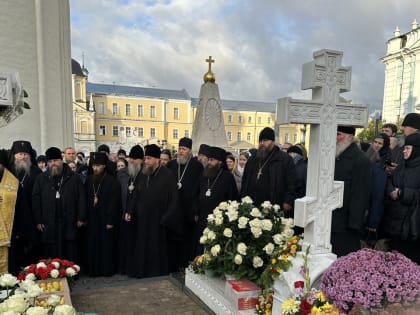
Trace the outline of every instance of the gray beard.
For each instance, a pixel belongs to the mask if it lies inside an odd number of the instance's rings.
[[[153,174],[155,170],[153,166],[144,166],[142,169],[142,173],[147,176],[149,176]]]
[[[127,171],[130,177],[133,178],[137,176],[137,175],[140,171],[142,167],[140,166],[142,165],[135,165],[131,163],[129,163],[128,166]]]
[[[58,176],[62,175],[63,167],[59,167],[57,166],[55,167],[54,167],[50,169],[49,170],[50,176]]]
[[[336,145],[336,158],[340,156],[351,144],[353,142],[349,141],[351,142],[338,142]]]
[[[25,175],[30,175],[31,161],[15,160],[14,163],[15,169],[17,174],[18,174],[23,171]]]
[[[188,161],[190,157],[191,156],[186,156],[188,157],[177,157],[177,163],[183,165],[185,165]]]

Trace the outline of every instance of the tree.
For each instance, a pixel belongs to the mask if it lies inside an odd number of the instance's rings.
[[[376,125],[374,120],[373,119],[369,119],[368,123],[368,127],[359,132],[357,135],[361,142],[365,142],[372,143],[374,139],[375,134],[380,133],[383,124],[382,120],[378,120]]]

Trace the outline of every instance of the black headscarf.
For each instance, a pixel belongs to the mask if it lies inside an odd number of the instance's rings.
[[[391,159],[390,140],[388,135],[384,133],[379,133],[381,134],[376,135],[374,139],[379,138],[383,139],[383,146],[378,152],[383,163],[392,161],[391,160]]]

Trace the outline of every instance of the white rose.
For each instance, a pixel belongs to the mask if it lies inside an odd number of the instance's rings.
[[[249,222],[249,226],[252,227],[261,228],[261,220],[258,219],[256,218],[250,221]]]
[[[259,256],[254,256],[253,259],[253,267],[256,268],[262,267],[264,262],[263,261]]]
[[[207,235],[210,230],[208,227],[206,227],[203,232],[203,235]]]
[[[40,306],[33,306],[35,307],[31,307],[26,310],[26,315],[48,315],[48,309]]]
[[[229,228],[225,228],[223,232],[223,235],[228,238],[231,238],[233,233],[231,229]]]
[[[231,201],[230,206],[231,210],[237,210],[239,207],[239,205],[237,201],[235,200],[236,201]]]
[[[69,268],[66,268],[66,275],[71,277],[76,275],[76,271],[71,267],[67,267]]]
[[[273,207],[276,213],[277,212],[280,210],[280,206],[277,204],[276,203]]]
[[[217,206],[213,211],[214,216],[218,217],[216,216],[221,215],[223,214],[223,213]]]
[[[53,315],[75,315],[76,313],[75,309],[72,306],[64,304],[65,305],[58,305],[55,309]]]
[[[256,218],[261,217],[262,214],[261,213],[259,209],[254,207],[251,211],[250,214],[251,216],[256,217]]]
[[[23,290],[27,290],[30,286],[36,285],[34,281],[29,279],[26,279],[22,281],[19,284],[20,288],[25,289]]]
[[[248,196],[244,197],[241,199],[242,204],[243,203],[246,204],[252,204],[253,202],[252,198],[251,198]]]
[[[49,306],[56,306],[60,304],[61,297],[57,295],[53,294],[49,296],[48,297],[46,301]]]
[[[210,223],[214,222],[215,218],[216,217],[212,214],[209,214],[207,218],[207,221]]]
[[[251,227],[251,232],[255,238],[259,238],[260,237],[262,233],[262,229],[258,227]]]
[[[37,264],[36,267],[39,268],[47,268],[47,265],[43,262],[41,262]]]
[[[205,244],[207,242],[207,238],[204,234],[203,236],[201,236],[199,241],[200,243],[201,244]]]
[[[30,273],[25,276],[25,280],[30,280],[35,281],[36,279],[36,277],[34,273]]]
[[[34,298],[39,296],[39,295],[43,294],[43,289],[42,289],[36,284],[33,285],[28,287],[27,289],[27,293],[28,297]]]
[[[283,238],[281,234],[275,234],[273,237],[274,243],[278,245],[282,244],[283,240]]]
[[[19,313],[22,313],[27,309],[28,305],[23,295],[12,295],[4,302],[7,310],[12,311]]]
[[[52,263],[56,269],[59,269],[60,265],[60,263],[56,261],[53,261]]]
[[[215,232],[214,232],[210,230],[209,231],[207,235],[208,240],[214,240],[216,239],[216,235]]]
[[[247,224],[249,220],[248,218],[242,216],[242,218],[241,216],[238,220],[238,227],[239,229],[243,229],[246,228]]]
[[[20,314],[22,313],[11,310],[6,310],[0,314],[5,315],[22,315]]]
[[[230,222],[237,220],[238,216],[238,211],[236,210],[231,210],[227,212],[227,215],[229,219],[229,223]]]
[[[293,218],[287,218],[281,217],[281,223],[287,227],[293,227],[294,225],[294,223]]]
[[[214,256],[218,256],[219,252],[220,252],[221,248],[219,244],[217,244],[213,246],[210,250],[211,254]]]
[[[217,226],[222,224],[223,222],[223,216],[219,215],[221,216],[216,216],[215,219],[215,225]]]
[[[292,229],[286,229],[285,232],[286,238],[289,238],[293,236],[294,234],[294,230]]]
[[[238,255],[235,255],[234,260],[235,264],[240,265],[242,263],[242,259],[243,260],[241,255],[240,254],[236,254]]]
[[[262,229],[267,231],[271,231],[273,225],[271,221],[269,219],[266,219],[262,220]]]
[[[228,206],[228,203],[224,201],[225,202],[221,202],[218,207],[222,210],[227,210]]]
[[[14,295],[22,295],[26,297],[27,293],[25,289],[19,288],[18,288],[14,291]],[[1,315],[1,311],[0,313]]]
[[[5,287],[10,288],[16,285],[17,281],[17,278],[12,275],[8,273],[7,273],[0,276],[0,285],[1,287]]]
[[[242,242],[237,245],[237,249],[238,253],[242,255],[246,255],[247,247],[245,244],[245,243]]]
[[[52,278],[57,278],[59,275],[59,271],[56,269],[52,269],[54,270],[51,270],[50,274]]]
[[[265,201],[260,205],[264,208],[271,208],[272,206],[271,202],[269,201]]]
[[[267,253],[265,254],[271,255],[273,253],[274,249],[275,248],[273,243],[269,243],[262,249]]]

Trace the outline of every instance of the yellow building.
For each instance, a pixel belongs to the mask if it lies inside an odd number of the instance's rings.
[[[199,99],[190,97],[187,91],[92,83],[88,82],[79,65],[73,65],[73,99],[75,142],[75,148],[86,152],[93,151],[99,144],[107,144],[113,152],[117,152],[121,147],[127,151],[135,144],[143,145],[154,143],[166,148],[176,150],[180,137],[191,137],[194,118]],[[228,100],[221,100],[226,131],[227,143],[234,152],[249,149],[258,145],[258,135],[263,128],[268,126],[274,129],[275,123],[275,103]],[[278,132],[280,143],[289,142],[295,143],[302,142],[300,126],[290,125],[281,125]]]

